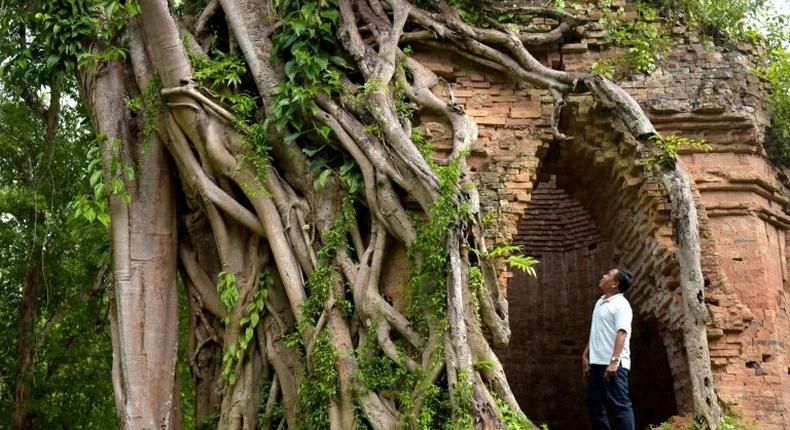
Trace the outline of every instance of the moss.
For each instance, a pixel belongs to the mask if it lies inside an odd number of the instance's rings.
[[[318,335],[311,359],[313,366],[309,376],[305,377],[298,390],[300,405],[304,419],[300,427],[304,429],[329,429],[329,419],[328,406],[331,400],[337,393],[338,375],[335,365],[337,357],[336,351],[330,339],[329,332],[325,329]]]

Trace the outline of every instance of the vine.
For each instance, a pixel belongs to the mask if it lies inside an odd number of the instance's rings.
[[[302,424],[305,430],[329,428],[329,415],[327,406],[337,392],[338,375],[335,365],[337,354],[328,332],[325,328],[317,336],[312,359],[313,366],[310,378],[305,378],[299,388],[299,395],[301,410],[305,412],[305,418]]]
[[[341,278],[334,261],[337,250],[348,247],[347,235],[351,227],[351,222],[354,218],[354,195],[350,193],[343,199],[341,215],[323,235],[322,247],[317,254],[318,263],[315,269],[308,278],[305,284],[310,296],[302,303],[302,309],[305,316],[304,323],[312,325],[316,324],[321,313],[324,309],[324,305],[332,288]]]
[[[108,143],[106,135],[100,134],[95,140],[95,145],[88,152],[88,157],[90,161],[88,165],[89,177],[89,184],[93,192],[92,196],[84,195],[78,197],[72,202],[73,210],[70,216],[72,220],[83,219],[89,223],[97,221],[108,230],[111,222],[107,201],[112,195],[120,198],[128,205],[131,201],[131,195],[128,191],[126,184],[135,179],[135,170],[133,166],[122,162],[120,151],[120,142],[117,138]],[[110,156],[109,182],[104,181],[102,151],[108,151]],[[106,143],[106,148],[101,148]]]
[[[258,288],[252,300],[246,305],[244,315],[239,322],[239,337],[238,341],[230,346],[223,357],[223,368],[221,376],[224,381],[230,385],[235,384],[237,377],[236,370],[236,366],[242,358],[254,335],[254,331],[262,316],[268,294],[268,289],[271,285],[272,281],[272,275],[264,269],[259,276],[258,281]],[[230,276],[223,271],[220,275],[225,278],[223,290],[226,294],[226,300],[223,298],[223,304],[233,303],[235,305],[238,293],[235,289],[235,278],[232,282]]]
[[[757,73],[771,85],[768,101],[772,117],[772,121],[767,148],[772,159],[777,162],[786,166],[790,164],[790,50],[787,45],[790,41],[790,31],[788,27],[790,20],[790,15],[772,17],[768,22],[768,34],[766,38],[766,54],[764,58],[764,64],[757,68]]]
[[[146,146],[149,144],[151,138],[157,130],[157,121],[160,119],[165,107],[160,94],[161,86],[161,79],[157,73],[146,85],[138,95],[128,100],[127,105],[131,111],[139,113],[142,117],[140,122],[141,138]]]
[[[341,278],[334,261],[337,251],[347,246],[347,236],[351,226],[351,221],[354,217],[354,193],[349,193],[343,198],[341,215],[323,235],[322,247],[317,254],[318,264],[305,283],[306,288],[311,294],[301,303],[304,319],[299,324],[297,332],[289,336],[286,341],[289,347],[297,347],[302,339],[301,333],[309,327],[315,327],[322,312],[330,310],[324,308],[331,290]],[[338,374],[334,366],[337,355],[326,327],[321,327],[315,338],[313,347],[310,357],[305,357],[312,364],[311,377],[304,380],[299,387],[300,406],[306,414],[304,423],[305,429],[328,428],[329,418],[327,406],[337,391]],[[332,306],[338,306],[342,312],[351,312],[346,307],[352,306],[350,302],[344,306],[345,300],[337,300]]]
[[[429,164],[436,172],[439,179],[439,194],[432,206],[427,220],[416,222],[416,240],[408,251],[411,262],[412,271],[408,296],[412,315],[415,319],[417,328],[428,329],[421,307],[428,306],[433,319],[440,324],[442,330],[446,329],[446,304],[447,300],[446,281],[449,265],[449,257],[446,247],[446,236],[454,223],[468,220],[471,208],[468,202],[461,202],[457,193],[457,183],[461,176],[460,161],[466,154],[461,154],[444,167],[429,159]]]

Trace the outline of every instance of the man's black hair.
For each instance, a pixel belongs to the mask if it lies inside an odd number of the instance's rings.
[[[621,293],[624,293],[631,287],[633,279],[633,273],[623,267],[619,267],[615,279],[616,279],[618,288]]]

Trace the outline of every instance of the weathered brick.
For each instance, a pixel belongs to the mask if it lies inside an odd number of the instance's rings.
[[[542,115],[540,103],[530,103],[528,104],[520,104],[511,108],[510,113],[511,118],[538,118]]]

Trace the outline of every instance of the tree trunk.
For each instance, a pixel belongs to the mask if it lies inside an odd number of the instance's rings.
[[[704,301],[704,281],[700,261],[701,255],[699,237],[699,222],[688,175],[678,160],[671,168],[665,168],[662,172],[662,181],[671,198],[672,212],[673,237],[678,247],[677,253],[680,270],[684,323],[684,338],[692,389],[694,412],[700,422],[711,423],[710,427],[715,430],[716,425],[723,417],[714,388],[706,325],[711,317]]]
[[[33,373],[36,352],[46,334],[44,330],[38,337],[36,332],[37,318],[38,292],[43,271],[44,243],[45,238],[40,235],[39,229],[43,228],[44,210],[35,207],[33,215],[33,233],[30,257],[26,271],[22,292],[18,330],[17,380],[15,390],[14,429],[29,429],[32,425],[32,417],[29,410],[29,398],[32,387]],[[44,167],[48,170],[53,161],[61,106],[61,92],[60,85],[56,83],[51,86],[49,105],[46,109],[42,108],[38,111],[46,125],[43,147],[47,150],[43,161]],[[31,166],[25,177],[28,186],[33,187],[37,174],[35,167]],[[37,105],[41,102],[37,97],[31,95],[31,101]]]
[[[17,376],[15,394],[14,428],[20,430],[32,428],[32,417],[29,411],[29,399],[32,387],[34,354],[35,350],[35,333],[37,314],[37,298],[38,290],[41,280],[42,266],[42,246],[40,240],[36,240],[31,252],[22,288],[22,300],[20,306],[20,313],[17,338]]]
[[[96,131],[107,137],[102,141],[105,184],[111,184],[114,179],[123,181],[124,190],[111,194],[110,203],[114,285],[113,309],[114,375],[120,426],[125,429],[140,429],[179,428],[178,395],[176,380],[178,304],[176,282],[177,242],[175,196],[169,156],[157,136],[151,136],[148,142],[142,142],[136,130],[132,130],[126,100],[134,84],[120,62],[110,61],[99,74],[89,70],[84,71],[82,78],[83,95],[94,102],[89,106]],[[132,178],[127,167],[118,169],[118,165],[132,167],[136,177]],[[125,199],[122,192],[129,193]]]

